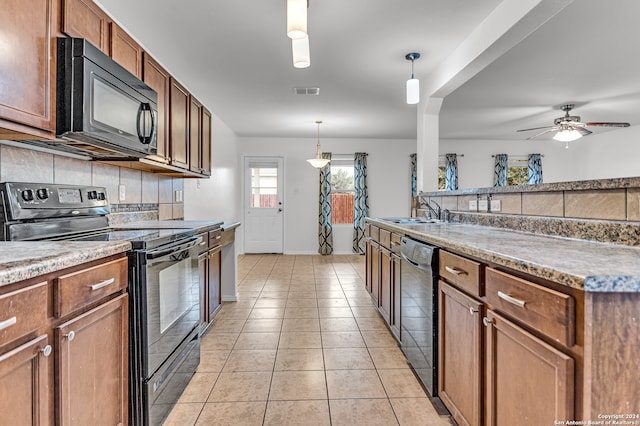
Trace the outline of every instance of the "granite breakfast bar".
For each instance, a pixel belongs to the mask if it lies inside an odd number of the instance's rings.
[[[396,235],[409,237],[441,248],[441,252],[450,253],[480,265],[481,291],[477,294],[468,293],[478,304],[484,325],[480,321],[479,368],[486,376],[480,379],[477,418],[486,420],[486,424],[493,424],[508,402],[502,401],[498,395],[500,375],[518,376],[507,378],[535,390],[541,379],[522,371],[522,365],[506,374],[496,362],[496,334],[494,323],[502,321],[501,316],[536,338],[541,346],[547,345],[565,358],[569,380],[556,389],[556,399],[545,409],[556,409],[555,413],[546,419],[596,421],[601,415],[614,413],[634,415],[640,413],[640,273],[640,247],[629,246],[537,234],[475,224],[438,222],[401,224],[382,219],[367,218],[367,226]],[[509,311],[509,306],[502,306],[495,294],[496,286],[489,281],[498,279],[500,285],[514,282],[523,288],[530,285],[562,298],[566,305],[535,299],[536,292],[518,294],[517,286],[510,288],[519,299],[530,298],[522,308]],[[457,413],[458,405],[444,401],[455,419],[463,423],[469,420],[462,409]],[[523,358],[521,353],[501,357],[502,361]],[[535,317],[537,309],[544,310],[548,317]],[[548,333],[560,329],[568,331],[568,335]],[[466,387],[473,387],[469,376]],[[517,405],[523,401],[511,401]],[[441,286],[449,286],[441,281]]]

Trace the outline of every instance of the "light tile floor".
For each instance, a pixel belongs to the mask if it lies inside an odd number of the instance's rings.
[[[199,369],[166,421],[164,425],[297,425],[399,425],[441,426],[453,424],[448,416],[439,416],[409,367],[395,340],[374,308],[364,286],[364,257],[355,255],[317,256],[245,255],[238,258],[239,301],[224,304],[207,333],[203,336]]]

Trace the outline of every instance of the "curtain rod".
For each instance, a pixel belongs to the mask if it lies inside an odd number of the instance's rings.
[[[464,157],[464,154],[448,153],[446,154],[441,154],[437,156],[440,157],[444,157],[448,154],[455,154],[455,155],[460,157]]]
[[[525,155],[515,155],[513,156],[508,157],[510,158],[524,158],[528,156]],[[540,154],[541,157],[545,157],[545,155],[544,154]],[[491,155],[492,158],[495,158],[495,155]]]

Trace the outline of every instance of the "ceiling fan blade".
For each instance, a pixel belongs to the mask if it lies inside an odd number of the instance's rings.
[[[544,127],[540,127],[525,129],[515,130],[518,132],[530,131],[543,129],[547,129],[555,127],[556,126],[542,126]]]
[[[629,123],[621,122],[591,122],[584,124],[587,126],[591,126],[610,127],[629,127],[630,125]]]
[[[589,130],[579,126],[572,126],[575,130],[579,132],[582,136],[586,136],[593,133],[594,132],[589,131]]]
[[[555,127],[549,128],[533,136],[527,138],[527,140],[530,140],[538,137],[544,134],[558,130],[558,128],[554,126]]]

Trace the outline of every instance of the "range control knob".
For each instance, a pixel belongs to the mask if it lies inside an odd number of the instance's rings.
[[[106,196],[104,192],[98,192],[97,195],[97,199],[100,200],[106,200]]]
[[[87,196],[88,199],[91,200],[96,200],[97,198],[97,192],[95,191],[88,191]]]
[[[45,200],[49,198],[48,190],[45,188],[41,188],[36,191],[36,193],[37,197],[42,200]]]
[[[34,200],[34,195],[32,190],[30,189],[25,189],[27,190],[23,190],[21,194],[23,200],[29,202]]]

